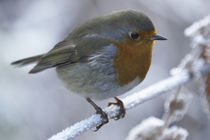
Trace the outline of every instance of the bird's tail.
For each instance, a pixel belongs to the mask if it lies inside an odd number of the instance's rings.
[[[31,57],[26,58],[19,60],[16,61],[11,63],[11,65],[15,65],[20,67],[33,63],[37,62],[43,55],[44,54],[40,55],[39,55]]]

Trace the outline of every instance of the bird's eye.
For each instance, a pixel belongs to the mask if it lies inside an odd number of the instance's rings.
[[[139,38],[139,34],[135,32],[130,32],[129,35],[131,38],[135,40]]]

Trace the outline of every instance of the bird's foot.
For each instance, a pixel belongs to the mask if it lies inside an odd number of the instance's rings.
[[[97,114],[101,115],[102,121],[103,122],[99,125],[95,127],[97,128],[94,130],[95,132],[99,130],[103,125],[109,122],[108,115],[97,105],[89,98],[87,98],[87,101],[95,108],[96,112],[96,114]]]
[[[96,114],[100,114],[102,119],[102,123],[100,125],[96,126],[96,129],[94,130],[95,132],[99,130],[103,125],[109,122],[109,120],[107,114],[100,108],[99,107],[96,111]]]
[[[119,112],[119,114],[113,119],[118,120],[121,118],[125,118],[124,117],[126,113],[126,109],[125,111],[124,105],[122,101],[116,97],[113,98],[118,102],[114,103],[116,102],[110,102],[109,101],[108,106],[112,105],[116,105],[120,107]]]

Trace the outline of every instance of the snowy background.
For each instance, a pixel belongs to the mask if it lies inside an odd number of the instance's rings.
[[[195,21],[202,18],[210,13],[209,4],[210,6],[210,0],[178,0],[174,1],[168,0],[149,0],[145,1],[141,0],[85,0],[81,1],[69,0],[0,0],[0,139],[5,140],[41,140],[46,139],[65,128],[89,116],[95,112],[93,108],[82,98],[66,90],[56,76],[55,70],[52,69],[33,75],[26,74],[32,66],[28,66],[23,68],[14,68],[9,64],[13,61],[30,56],[37,55],[46,52],[65,37],[78,24],[92,17],[110,13],[117,10],[130,9],[137,9],[142,11],[150,17],[156,27],[158,33],[168,38],[168,41],[155,42],[152,65],[146,79],[141,85],[134,89],[134,91],[145,87],[169,76],[169,70],[178,65],[180,61],[190,49],[190,40],[184,36],[184,29],[190,25]],[[162,117],[163,111],[163,103],[166,97],[162,96],[139,106],[127,112],[126,117],[118,121],[111,121],[96,133],[89,131],[76,138],[76,140],[106,140],[124,140],[130,130],[148,116]],[[193,97],[191,106],[187,114],[182,121],[176,124],[189,130],[189,140],[208,140],[210,136],[210,122],[203,111],[199,95]],[[108,104],[106,103],[113,100],[108,98],[108,100],[96,102],[103,108]],[[130,94],[129,92],[123,96]]]

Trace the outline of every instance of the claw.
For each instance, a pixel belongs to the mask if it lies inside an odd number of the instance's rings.
[[[99,130],[103,125],[109,122],[109,120],[107,114],[103,111],[102,111],[101,107],[99,110],[96,110],[96,114],[100,114],[102,119],[102,123],[99,125],[95,127],[97,128],[93,131],[95,132]]]
[[[99,130],[103,125],[109,122],[109,120],[107,114],[97,105],[89,98],[87,98],[87,101],[95,108],[96,112],[96,114],[100,114],[102,119],[102,123],[100,125],[96,126],[96,129],[92,131],[94,131],[95,132]]]
[[[110,102],[109,101],[108,106],[112,105],[116,105],[120,107],[119,114],[113,119],[118,120],[121,118],[125,118],[124,117],[126,113],[126,109],[125,111],[124,105],[122,101],[116,97],[113,98],[118,102],[114,103],[116,102]]]

